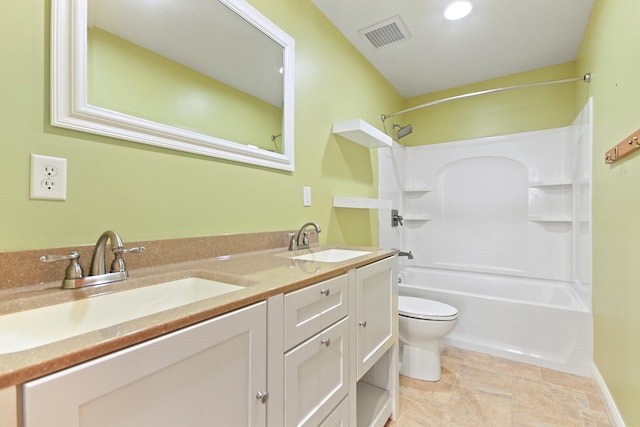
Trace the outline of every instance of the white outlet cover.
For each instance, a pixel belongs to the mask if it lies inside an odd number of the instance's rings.
[[[67,163],[67,159],[54,157],[32,154],[30,168],[30,199],[57,200],[66,200]]]

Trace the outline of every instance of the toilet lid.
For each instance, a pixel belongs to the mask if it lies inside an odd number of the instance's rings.
[[[431,320],[453,320],[457,318],[458,314],[457,309],[447,304],[431,300],[420,298],[404,296],[398,296],[399,315],[420,319]]]

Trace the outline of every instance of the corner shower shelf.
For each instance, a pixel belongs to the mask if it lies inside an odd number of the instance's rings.
[[[530,216],[528,219],[533,222],[547,222],[566,223],[570,223],[574,221],[571,217],[561,216]]]
[[[344,197],[333,197],[333,207],[340,208],[348,208],[371,209],[392,209],[392,201],[383,199],[362,198]]]
[[[572,184],[571,181],[567,180],[551,180],[547,181],[533,181],[529,182],[529,187],[550,187],[565,186],[569,186]]]
[[[404,188],[402,191],[405,193],[427,193],[432,191],[433,190],[429,187],[407,187],[409,188]]]
[[[409,222],[424,222],[432,220],[432,218],[427,216],[419,215],[404,215],[402,220]]]
[[[363,120],[359,119],[337,122],[333,122],[333,133],[347,139],[369,148],[391,147],[392,143],[392,138]]]

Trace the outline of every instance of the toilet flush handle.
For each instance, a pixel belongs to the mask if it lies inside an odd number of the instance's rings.
[[[367,321],[365,320],[363,321],[359,321],[358,324],[359,326],[366,327],[367,325]]]

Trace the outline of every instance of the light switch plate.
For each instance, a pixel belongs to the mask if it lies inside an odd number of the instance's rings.
[[[303,186],[303,206],[308,207],[306,206],[311,206],[311,187],[309,187],[305,186],[304,188]]]

